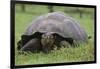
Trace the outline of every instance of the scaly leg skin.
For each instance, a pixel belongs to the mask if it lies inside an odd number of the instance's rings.
[[[42,48],[42,46],[39,40],[40,39],[35,38],[33,39],[32,39],[25,44],[21,49],[21,51],[22,51],[29,52],[27,51],[34,52],[39,52]]]
[[[62,46],[65,48],[67,48],[71,47],[70,43],[66,41],[61,41],[60,44]]]

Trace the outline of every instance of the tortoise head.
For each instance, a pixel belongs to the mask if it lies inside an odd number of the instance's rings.
[[[43,50],[45,53],[49,52],[52,48],[55,41],[55,38],[52,33],[44,33],[43,35],[42,33],[41,42]]]

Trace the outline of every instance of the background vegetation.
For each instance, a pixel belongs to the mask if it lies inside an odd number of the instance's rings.
[[[16,4],[15,11],[15,64],[18,65],[39,64],[57,63],[70,62],[79,62],[90,61],[94,61],[94,9],[92,8],[88,8],[76,7],[60,6],[62,7],[58,6],[52,6],[38,5],[34,5],[20,4]],[[17,43],[21,38],[20,37],[32,20],[43,14],[45,14],[49,12],[53,12],[56,11],[61,11],[65,13],[65,14],[74,18],[75,19],[80,22],[80,23],[85,29],[87,33],[87,34],[92,36],[92,39],[90,39],[88,44],[82,44],[78,47],[72,48],[73,47],[67,48],[62,48],[59,50],[54,50],[48,54],[45,54],[41,52],[39,53],[32,53],[25,55],[24,54],[22,55],[18,54],[18,53],[17,49],[16,51]]]

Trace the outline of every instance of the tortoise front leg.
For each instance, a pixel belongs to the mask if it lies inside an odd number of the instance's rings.
[[[58,51],[61,47],[60,43],[61,41],[60,40],[56,40],[54,44],[56,45]]]
[[[67,47],[67,48],[71,47],[71,44],[69,42],[65,41],[62,41],[61,40],[60,45],[65,48]]]
[[[25,44],[21,49],[21,51],[26,51],[27,52],[28,51],[33,52],[37,52],[41,50],[42,48],[41,44],[39,40],[40,39],[35,38],[33,39],[32,39]]]

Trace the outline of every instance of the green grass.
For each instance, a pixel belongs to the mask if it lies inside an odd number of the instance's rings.
[[[22,65],[25,64],[23,65],[32,64],[42,64],[57,63],[72,62],[78,62],[93,61],[94,59],[94,50],[93,52],[94,48],[92,44],[91,46],[92,43],[87,44],[89,45],[84,46],[82,45],[78,47],[72,48],[62,48],[59,50],[54,50],[48,54],[45,54],[41,52],[39,53],[33,53],[35,54],[31,53],[30,53],[26,55],[22,55],[16,54],[16,60],[17,62],[16,63],[17,65],[22,64]]]
[[[66,15],[72,16],[74,18],[78,21],[79,21],[83,28],[86,30],[87,34],[92,36],[92,39],[90,39],[88,44],[83,44],[78,47],[72,48],[73,47],[66,48],[62,48],[59,50],[54,50],[47,54],[42,53],[44,52],[36,53],[30,53],[26,55],[22,54],[20,55],[16,49],[17,45],[17,43],[20,39],[20,37],[26,29],[28,25],[29,25],[31,21],[42,14],[44,14],[48,13],[48,11],[47,6],[36,6],[36,5],[32,7],[33,6],[30,5],[26,6],[26,12],[23,12],[25,13],[18,11],[20,10],[20,6],[16,6],[15,19],[15,64],[18,65],[39,64],[57,63],[70,62],[75,62],[90,61],[94,61],[94,40],[93,42],[94,36],[93,38],[94,34],[94,21],[92,17],[91,18],[91,14],[84,14],[82,18],[80,18],[78,13],[74,14],[75,13],[66,13]],[[56,8],[55,12],[57,10],[63,11],[62,10],[64,9],[60,8]]]

